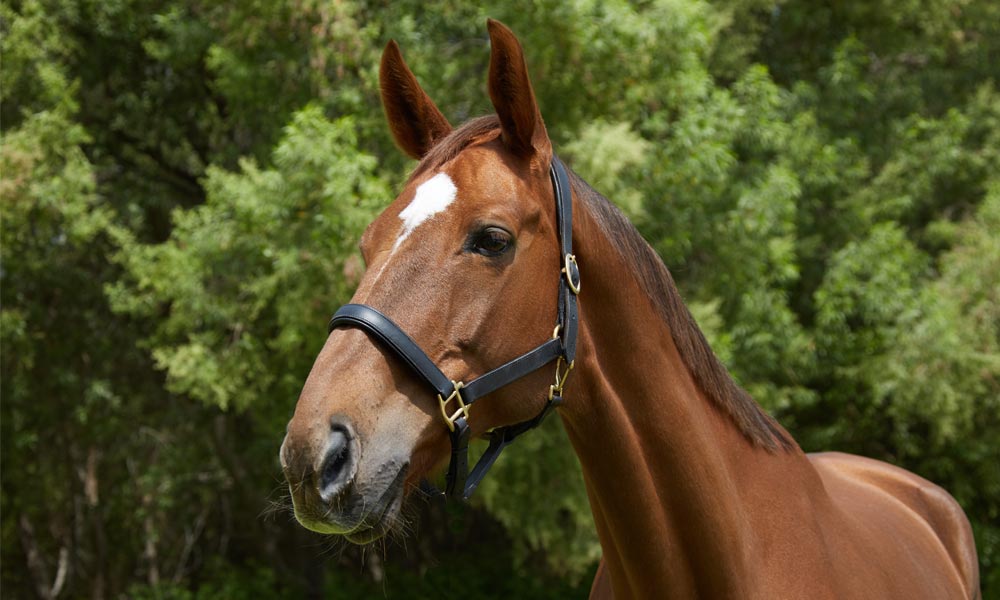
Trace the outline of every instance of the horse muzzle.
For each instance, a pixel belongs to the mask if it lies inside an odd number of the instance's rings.
[[[320,533],[342,535],[353,543],[365,544],[384,536],[392,527],[399,513],[403,498],[403,485],[410,462],[404,460],[386,460],[373,465],[363,465],[360,441],[347,421],[333,419],[325,436],[301,447],[290,434],[286,436],[279,454],[283,471],[288,483],[296,518],[304,527]]]

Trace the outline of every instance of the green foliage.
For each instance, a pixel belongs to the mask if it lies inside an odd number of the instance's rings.
[[[937,482],[957,496],[975,526],[986,598],[1000,594],[1000,388],[1000,90],[1000,10],[996,2],[850,2],[822,7],[800,0],[517,1],[488,6],[440,0],[383,4],[360,0],[275,2],[29,0],[0,3],[2,29],[0,195],[2,199],[2,501],[3,582],[8,594],[27,596],[54,585],[62,551],[67,556],[62,595],[199,598],[299,596],[333,590],[344,597],[447,595],[455,564],[462,563],[470,595],[580,596],[599,551],[577,465],[556,419],[510,451],[480,488],[477,504],[453,526],[457,516],[429,509],[419,545],[385,552],[385,567],[360,569],[361,553],[351,548],[322,564],[323,545],[284,519],[260,519],[281,483],[275,459],[284,423],[324,335],[328,312],[348,297],[363,270],[354,248],[361,231],[412,166],[392,146],[378,102],[377,60],[387,38],[396,37],[422,83],[454,123],[491,109],[482,84],[488,55],[484,18],[501,18],[520,35],[555,147],[578,172],[623,208],[670,266],[696,318],[735,377],[810,450],[838,449],[890,460]],[[446,532],[482,552],[479,562],[459,561],[452,543],[434,532]],[[553,575],[577,586],[551,590]]]
[[[273,169],[262,169],[252,160],[243,161],[240,174],[214,168],[205,175],[206,203],[192,210],[175,212],[172,238],[165,244],[143,245],[124,235],[117,258],[130,275],[108,290],[116,309],[141,317],[155,317],[162,303],[170,302],[170,314],[161,320],[151,341],[156,365],[167,373],[167,389],[222,408],[264,408],[293,398],[324,334],[321,324],[331,308],[347,299],[361,269],[354,242],[374,214],[372,201],[389,196],[387,187],[373,174],[375,159],[358,151],[356,134],[350,118],[329,122],[315,106],[296,112],[273,154]]]
[[[590,579],[573,582],[554,576],[540,577],[530,570],[512,572],[509,568],[510,555],[504,550],[486,548],[484,544],[471,544],[440,557],[442,562],[427,566],[420,572],[403,570],[388,564],[382,583],[376,584],[351,577],[343,570],[333,573],[327,587],[339,597],[367,598],[382,597],[421,600],[518,597],[527,600],[567,600],[580,598],[588,593],[594,569],[589,571]]]
[[[565,144],[562,151],[574,164],[577,170],[588,173],[589,183],[615,202],[633,220],[643,219],[643,199],[638,189],[626,180],[625,173],[643,162],[645,156],[650,150],[650,144],[630,128],[628,122],[610,123],[599,119],[582,126],[577,139]]]
[[[149,585],[132,585],[128,591],[128,597],[137,600],[224,600],[250,598],[292,599],[301,597],[302,591],[282,585],[272,569],[256,565],[252,565],[239,569],[234,569],[229,565],[216,561],[206,568],[205,579],[194,591],[185,586],[172,583]]]
[[[955,245],[939,259],[941,275],[921,290],[911,307],[902,310],[890,333],[894,347],[873,370],[880,377],[871,377],[878,398],[884,399],[902,438],[899,448],[908,455],[921,455],[927,442],[938,445],[948,440],[957,440],[971,433],[974,419],[996,417],[1000,408],[1000,239],[996,234],[1000,225],[1000,188],[996,184],[974,216],[958,226]]]

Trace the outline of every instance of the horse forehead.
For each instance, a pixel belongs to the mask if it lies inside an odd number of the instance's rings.
[[[387,250],[395,250],[412,231],[429,220],[450,208],[459,197],[458,187],[450,175],[444,172],[437,172],[417,183],[410,182],[400,196],[367,227],[361,239],[361,249],[371,249],[380,246]],[[393,242],[391,247],[385,244],[387,240]]]
[[[449,208],[456,200],[458,193],[458,189],[450,176],[444,172],[439,172],[423,182],[417,188],[411,201],[399,212],[398,217],[402,224],[402,229],[397,238],[395,246],[399,245],[412,231],[431,218]]]
[[[522,163],[508,156],[499,141],[494,141],[485,144],[474,146],[464,151],[460,157],[449,164],[449,172],[459,188],[466,191],[475,199],[489,203],[513,199],[527,190],[531,176],[527,163]]]
[[[468,164],[452,164],[449,169],[443,169],[429,176],[416,186],[411,198],[398,213],[396,224],[399,228],[394,247],[398,247],[415,229],[445,212],[455,212],[460,215],[483,210],[502,208],[509,209],[513,208],[506,200],[518,197],[517,191],[520,181],[502,168],[482,162],[474,166]]]
[[[420,226],[446,213],[466,213],[484,209],[499,209],[503,212],[518,212],[521,207],[510,201],[524,197],[527,190],[526,177],[501,158],[494,149],[475,147],[466,150],[460,160],[453,160],[440,168],[411,182],[390,208],[371,223],[361,240],[362,249],[389,241],[392,245],[382,247],[387,250],[395,250]]]

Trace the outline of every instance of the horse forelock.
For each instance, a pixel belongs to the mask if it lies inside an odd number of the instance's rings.
[[[411,179],[425,172],[438,170],[446,163],[454,159],[465,149],[497,138],[500,134],[500,121],[496,115],[488,115],[469,120],[451,132],[432,147],[422,159],[412,174]]]

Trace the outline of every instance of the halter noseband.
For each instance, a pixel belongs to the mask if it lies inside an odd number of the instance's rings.
[[[448,496],[468,499],[505,447],[517,437],[539,425],[554,407],[562,403],[562,390],[574,362],[578,324],[577,298],[580,288],[580,274],[572,248],[572,205],[567,174],[560,160],[553,155],[550,168],[550,174],[554,190],[562,264],[558,303],[558,320],[552,339],[467,383],[450,380],[415,342],[393,321],[372,307],[361,304],[346,304],[336,311],[329,324],[329,331],[339,327],[350,327],[363,329],[399,357],[436,392],[441,412],[449,431],[451,446],[451,458],[446,478],[446,492]],[[540,413],[531,420],[490,430],[489,445],[469,475],[468,471],[469,409],[476,400],[529,374],[556,360],[555,384],[550,386],[547,403]]]

